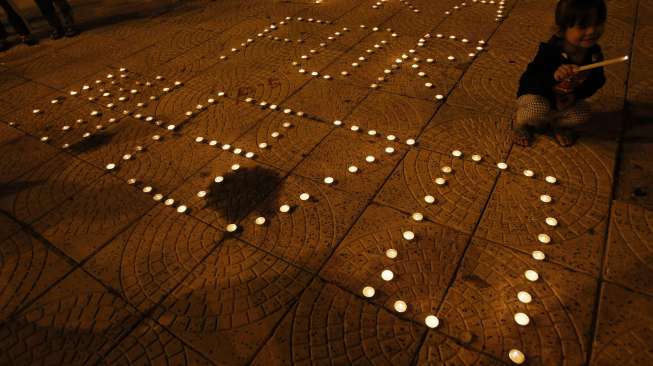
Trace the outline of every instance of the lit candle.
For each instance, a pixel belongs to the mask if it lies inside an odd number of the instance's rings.
[[[391,281],[394,277],[394,275],[392,271],[388,269],[386,269],[382,271],[381,276],[384,281]]]
[[[517,295],[519,301],[526,304],[530,303],[532,301],[532,297],[529,292],[524,291],[520,291]]]
[[[428,315],[425,319],[425,324],[430,328],[437,328],[439,325],[439,320],[436,316],[432,315]]]
[[[509,357],[512,362],[516,364],[521,364],[525,362],[525,355],[519,350],[515,349],[511,349],[509,352]]]
[[[539,279],[539,275],[536,271],[532,270],[526,270],[524,274],[525,278],[530,281],[533,282],[537,281]]]
[[[407,309],[407,305],[404,301],[398,300],[394,302],[394,308],[397,312],[402,313],[406,311]]]
[[[374,296],[375,294],[375,290],[374,288],[370,286],[365,286],[362,291],[364,297],[365,296],[366,298],[370,298]]]
[[[541,251],[537,250],[532,252],[532,258],[536,260],[541,261],[545,259],[546,257],[545,253]]]

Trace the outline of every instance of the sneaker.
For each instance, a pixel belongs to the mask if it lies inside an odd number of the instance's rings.
[[[63,34],[63,30],[61,29],[54,29],[50,34],[50,38],[54,40],[62,38]]]
[[[38,39],[33,36],[30,34],[26,35],[24,35],[20,36],[20,38],[21,42],[29,46],[35,45],[39,43]]]

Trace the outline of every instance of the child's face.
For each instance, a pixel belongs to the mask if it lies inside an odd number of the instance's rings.
[[[567,28],[565,32],[565,40],[570,44],[579,47],[585,48],[589,48],[593,46],[598,40],[601,36],[604,30],[604,24],[598,24],[600,25],[595,25],[584,27],[577,25],[573,27]]]

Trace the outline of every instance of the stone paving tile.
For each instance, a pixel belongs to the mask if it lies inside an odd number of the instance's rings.
[[[338,119],[342,119],[351,113],[354,109],[365,97],[368,93],[368,91],[359,87],[355,87],[336,80],[320,80],[316,79],[310,81],[302,88],[285,102],[288,107],[295,111],[300,111],[324,121],[331,122]]]
[[[433,3],[427,2],[410,2],[410,6],[402,2],[398,12],[392,12],[392,16],[382,24],[383,28],[389,28],[401,35],[407,36],[416,40],[424,34],[429,32],[437,26],[445,17],[444,12],[450,8],[451,4],[444,2]],[[383,4],[383,10],[379,11],[381,13],[388,13],[389,5],[387,2]],[[417,10],[420,12],[413,12]]]
[[[154,203],[147,195],[133,188],[111,175],[105,175],[98,180],[63,203],[58,210],[52,211],[46,215],[34,224],[34,229],[55,246],[77,261],[82,261],[103,245],[123,229],[150,209]]]
[[[456,366],[460,365],[469,366],[475,365],[482,366],[506,365],[507,364],[488,355],[466,348],[462,346],[454,340],[435,331],[430,331],[420,351],[417,363],[420,365]]]
[[[58,154],[51,159],[15,180],[0,187],[0,209],[24,223],[30,223],[59,206],[70,197],[94,182],[103,175],[103,171],[67,154]]]
[[[325,184],[296,176],[290,174],[264,202],[256,207],[241,223],[242,228],[241,239],[313,272],[317,272],[330,256],[363,210],[367,201],[362,197],[334,189]],[[258,216],[266,217],[265,225],[258,225],[254,222]],[[290,211],[286,213],[280,211],[281,205],[290,205]],[[304,193],[308,193],[310,197],[304,201],[299,197]]]
[[[523,71],[521,67],[506,60],[502,60],[489,53],[482,53],[467,71],[456,88],[448,99],[448,103],[455,106],[471,109],[480,112],[511,116],[513,112],[515,103],[519,77]]]
[[[366,302],[332,285],[316,280],[303,294],[298,303],[286,316],[253,362],[254,365],[288,365],[300,363],[320,364],[329,362],[340,364],[409,365],[418,349],[418,344],[426,329],[407,321],[401,320],[383,309]]]
[[[526,253],[536,250],[544,251],[549,260],[589,274],[596,275],[600,268],[609,211],[610,196],[595,192],[580,191],[563,186],[549,184],[538,179],[502,174],[487,205],[475,235],[516,249]],[[550,244],[539,242],[539,234],[547,234],[550,238]],[[547,216],[557,220],[557,226],[551,226],[545,222]],[[544,193],[552,198],[551,203],[543,203],[540,198]]]
[[[597,193],[603,195],[609,195],[612,190],[613,171],[614,161],[616,154],[616,141],[597,136],[591,136],[589,132],[579,131],[580,137],[572,147],[562,147],[549,136],[538,135],[536,140],[532,146],[526,148],[514,145],[506,162],[509,166],[508,171],[520,175],[526,169],[530,169],[535,173],[538,180],[542,180],[547,176],[553,176],[557,179],[557,183],[563,186],[592,193]]]
[[[43,127],[39,130],[31,133],[38,137],[47,136],[49,145],[72,151],[74,153],[85,150],[100,143],[103,137],[103,131],[123,117],[122,115],[115,111],[104,109],[97,105],[80,101],[81,106],[77,109],[68,111],[60,115],[55,119],[49,119],[43,124],[37,124]]]
[[[621,365],[643,365],[653,363],[653,358],[649,352],[650,346],[648,341],[652,336],[653,320],[651,316],[653,309],[653,300],[649,297],[622,288],[616,285],[605,283],[602,288],[598,312],[597,326],[592,352],[592,358],[590,364],[594,366]]]
[[[408,213],[419,212],[423,214],[426,219],[467,233],[472,233],[478,222],[491,193],[498,175],[498,169],[469,161],[424,150],[410,150],[375,198],[375,202],[394,207]],[[436,178],[446,178],[446,184],[441,186],[435,183]],[[435,199],[435,203],[429,203],[424,200],[428,194]],[[452,169],[451,173],[442,172],[442,167],[448,167]]]
[[[348,129],[349,124],[335,130],[316,147],[292,173],[322,182],[326,176],[334,178],[333,185],[337,188],[371,198],[392,172],[406,150],[406,145],[396,142],[390,142],[380,137],[366,135],[365,131],[354,132]],[[348,170],[352,165],[358,168],[357,173],[352,173]],[[391,147],[396,150],[390,154],[385,151],[386,147]],[[371,164],[366,160],[369,155],[376,159]]]
[[[116,175],[126,181],[135,177],[143,186],[151,186],[155,189],[151,193],[161,193],[165,194],[171,192],[183,183],[197,171],[219,155],[218,150],[205,144],[196,144],[191,138],[177,134],[171,134],[164,137],[155,144],[148,146],[144,151],[135,153],[131,159],[119,161],[120,156],[116,156],[114,163],[118,165]]]
[[[21,76],[54,88],[62,88],[74,81],[81,79],[96,72],[106,64],[97,58],[74,58],[59,51],[48,53],[31,61],[25,63],[12,69]]]
[[[490,113],[482,113],[458,107],[453,107],[447,104],[440,109],[430,122],[418,139],[418,147],[430,150],[449,156],[453,150],[461,150],[463,159],[470,161],[472,155],[481,155],[483,162],[492,165],[507,158],[512,146],[510,130],[511,118]]]
[[[146,47],[146,45],[136,43],[124,42],[88,33],[83,33],[84,38],[83,41],[74,43],[57,51],[66,56],[71,60],[75,60],[75,64],[79,60],[100,59],[104,65],[110,65],[123,59]]]
[[[263,119],[268,117],[272,119],[272,114],[267,110],[260,108],[254,102],[250,103],[217,97],[217,93],[211,93],[217,102],[195,117],[188,123],[184,127],[183,133],[193,138],[199,137],[203,137],[206,144],[215,139],[218,143],[218,147],[224,144],[234,144],[236,140],[253,127],[261,124]],[[258,144],[255,146],[248,146],[250,152],[258,150]],[[277,117],[282,115],[276,112]]]
[[[20,230],[22,228],[14,219],[4,212],[0,212],[0,240],[4,240]]]
[[[653,232],[653,212],[638,206],[617,201],[613,201],[612,212],[608,240],[605,266],[604,268],[605,278],[619,283],[627,287],[639,290],[650,295],[653,294],[653,269],[650,265],[653,252],[650,239]]]
[[[316,6],[312,6],[304,10],[299,11],[294,14],[295,20],[299,20],[298,17],[303,19],[299,21],[306,21],[310,18],[319,19],[325,22],[344,22],[349,18],[359,20],[361,16],[371,13],[373,17],[378,19],[378,15],[370,11],[370,8],[359,2],[334,1],[332,2],[322,2]],[[367,23],[358,23],[362,25]]]
[[[489,53],[496,57],[496,59],[506,60],[519,66],[519,77],[526,67],[533,59],[537,53],[540,42],[547,42],[553,35],[550,27],[543,27],[542,24],[555,24],[554,13],[556,2],[552,0],[545,1],[523,1],[517,2],[510,11],[510,15],[502,23],[489,40],[487,48]]]
[[[653,35],[653,24],[644,25],[639,23],[635,35],[631,55],[627,94],[628,103],[631,105],[648,106],[650,110],[650,100],[647,96],[647,91],[653,87],[651,80],[651,76],[650,66],[653,61],[653,49],[647,40]],[[640,8],[645,6],[640,2]]]
[[[71,145],[69,152],[81,159],[103,169],[110,163],[122,163],[126,154],[138,157],[141,152],[137,151],[137,146],[141,146],[145,148],[156,143],[151,137],[157,134],[162,134],[162,130],[154,125],[128,117],[122,118],[119,122],[110,125],[99,131],[95,131],[91,137],[83,140]]]
[[[228,152],[222,152],[219,156],[203,167],[186,181],[169,196],[187,206],[191,215],[219,229],[224,230],[228,224],[236,223],[265,200],[287,173],[245,157]],[[216,177],[222,177],[216,182]]]
[[[426,100],[434,104],[440,102],[437,96],[446,97],[453,88],[462,74],[462,70],[468,66],[468,57],[460,45],[440,43],[437,48],[434,40],[430,45],[423,48],[419,48],[412,55],[409,50],[416,50],[412,48],[404,50],[395,56],[407,55],[412,56],[418,55],[419,57],[408,58],[402,65],[401,69],[385,76],[389,79],[381,85],[381,89],[393,93]],[[460,61],[448,62],[447,57],[453,54]],[[424,61],[431,58],[435,60],[432,64]],[[413,68],[412,65],[418,65],[420,68]],[[423,77],[418,75],[421,72],[425,73]],[[427,83],[432,84],[427,87]]]
[[[615,193],[615,199],[644,207],[649,210],[653,210],[653,165],[650,160],[650,155],[653,151],[653,143],[649,142],[625,142],[622,146],[622,151],[619,175]]]
[[[203,72],[192,82],[197,82],[198,87],[210,90],[223,91],[231,98],[242,101],[249,97],[259,101],[266,101],[271,104],[280,104],[306,82],[307,80],[295,71],[290,69],[290,65],[288,59],[282,63],[275,63],[263,66],[251,58],[239,61],[231,60],[217,64]]]
[[[590,103],[591,109],[593,113],[608,112],[624,112],[626,93],[625,88],[627,81],[628,64],[622,64],[620,65],[610,65],[610,67],[605,67],[604,71],[606,79],[605,85],[595,94],[586,100]]]
[[[451,34],[455,35],[460,39],[464,37],[469,39],[475,48],[477,40],[487,40],[501,23],[494,21],[497,14],[498,6],[498,2],[495,4],[475,2],[472,1],[463,6],[459,3],[458,4],[450,3],[446,10],[452,13],[445,17],[442,22],[431,32],[432,34],[441,33],[446,37]],[[510,1],[505,6],[503,14],[509,13],[516,1]],[[454,6],[460,7],[455,10]],[[475,25],[472,27],[468,26],[471,24]]]
[[[3,241],[0,247],[0,287],[2,295],[0,299],[0,321],[5,322],[16,311],[23,307],[30,301],[34,299],[73,268],[65,259],[43,245],[41,241],[26,231],[20,231]]]
[[[29,105],[34,107],[29,109],[31,113],[32,108],[38,108],[48,112],[52,112],[51,107],[60,107],[60,105],[52,106],[45,106],[53,98],[47,99],[47,96],[57,92],[57,90],[33,81],[29,81],[0,92],[0,115],[6,120],[19,122],[14,113],[10,113],[21,109],[25,109]]]
[[[59,151],[43,143],[38,140],[4,124],[0,124],[0,155],[4,158],[0,160],[0,170],[2,174],[0,177],[0,182],[5,185],[38,166],[55,156]]]
[[[27,80],[17,75],[12,71],[3,67],[0,70],[0,92],[3,92],[7,90],[27,82]]]
[[[243,365],[253,358],[256,352],[273,331],[278,322],[310,282],[312,275],[285,262],[278,258],[235,239],[228,239],[221,244],[164,302],[155,313],[156,320],[217,364]]]
[[[250,131],[234,142],[234,146],[238,146],[247,151],[256,151],[255,160],[285,171],[290,171],[302,161],[308,154],[332,129],[330,125],[295,116],[278,113],[271,113],[256,123],[254,129]],[[260,143],[265,143],[269,146],[263,150],[259,148]],[[271,137],[275,132],[279,133],[278,137]]]
[[[443,304],[437,315],[441,320],[441,331],[456,338],[460,342],[510,364],[507,352],[515,347],[523,352],[529,365],[576,365],[585,363],[591,334],[592,314],[597,288],[596,280],[586,275],[545,262],[537,263],[527,256],[479,239],[474,239],[464,258],[455,280],[448,291]],[[512,319],[516,312],[524,312],[530,319],[530,324],[521,327]],[[535,282],[528,282],[523,273],[528,269],[536,270],[541,278]],[[527,304],[521,303],[516,296],[520,290],[529,292],[533,301]]]
[[[103,354],[109,351],[137,322],[140,316],[136,311],[118,297],[112,294],[98,282],[79,269],[69,275],[60,283],[51,289],[18,315],[0,327],[0,363],[16,365],[47,364],[57,364],[78,365],[95,364]]]
[[[216,246],[223,236],[220,231],[188,215],[177,212],[174,207],[168,207],[161,204],[154,208],[143,217],[114,239],[85,264],[84,268],[105,283],[113,288],[131,304],[141,311],[146,312],[157,304],[175,288]]]
[[[365,131],[375,130],[380,137],[386,137],[389,135],[395,135],[400,140],[404,140],[408,138],[414,138],[428,122],[434,114],[437,107],[436,103],[380,92],[371,92],[356,108],[346,119],[346,123],[357,125]]]
[[[144,365],[167,364],[172,364],[182,366],[189,365],[211,365],[213,364],[196,351],[189,347],[164,328],[149,319],[145,319],[102,360],[101,364],[113,365],[140,364]]]
[[[54,92],[43,96],[37,100],[26,102],[18,109],[2,118],[10,122],[14,122],[17,128],[39,138],[46,136],[50,137],[51,132],[60,136],[66,133],[60,129],[64,124],[75,124],[76,119],[82,117],[77,115],[77,111],[83,106],[83,101],[70,98],[63,98],[61,92]],[[54,104],[50,101],[56,99],[60,102]],[[36,109],[39,113],[34,113]],[[76,116],[76,118],[72,118],[71,116]]]
[[[408,37],[392,37],[390,32],[382,28],[371,33],[326,68],[322,73],[331,75],[339,81],[343,80],[347,83],[357,86],[363,89],[370,90],[371,84],[376,84],[382,89],[392,86],[394,75],[385,73],[386,68],[400,74],[399,65],[395,65],[396,70],[392,68],[395,60],[414,46],[414,41]],[[342,38],[349,37],[349,34],[356,35],[361,32],[368,31],[368,27],[364,29],[354,28]],[[379,81],[378,77],[384,77],[386,81]],[[343,71],[348,72],[346,76],[341,75]],[[330,49],[336,47],[329,45]]]
[[[384,206],[370,205],[343,241],[320,274],[321,277],[361,296],[364,287],[371,286],[377,291],[371,301],[394,313],[394,301],[403,300],[408,306],[407,312],[398,316],[423,323],[426,316],[436,312],[454,275],[469,239],[469,235],[426,221],[418,223],[412,220],[411,216]],[[390,281],[386,281],[380,276],[383,270],[391,270],[395,277]],[[395,249],[398,257],[394,259],[386,257],[387,249]],[[415,238],[407,241],[402,234],[407,231],[413,232]]]

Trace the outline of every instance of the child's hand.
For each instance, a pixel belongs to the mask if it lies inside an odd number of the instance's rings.
[[[577,65],[571,64],[563,64],[555,71],[554,76],[555,80],[557,81],[561,81],[570,78],[575,75],[579,67]]]

